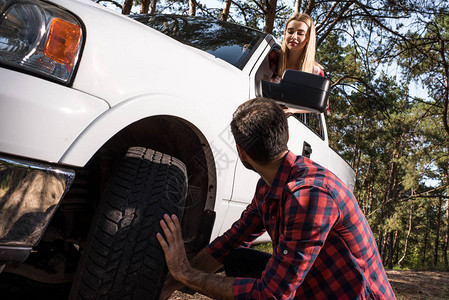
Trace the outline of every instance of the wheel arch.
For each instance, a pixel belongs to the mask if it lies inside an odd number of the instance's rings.
[[[189,188],[183,222],[185,242],[190,242],[192,252],[197,251],[199,234],[204,235],[198,232],[204,211],[213,211],[215,205],[217,181],[217,176],[213,152],[207,139],[201,130],[194,124],[186,119],[188,109],[179,100],[164,96],[152,105],[148,105],[149,100],[135,99],[111,109],[100,117],[88,127],[61,159],[64,164],[75,165],[80,165],[80,171],[92,174],[102,179],[94,182],[102,191],[115,164],[126,152],[131,147],[143,147],[158,151],[176,157],[187,166]],[[196,113],[196,120],[200,119],[200,114]],[[164,113],[168,111],[172,114]],[[210,234],[206,239],[210,238]]]

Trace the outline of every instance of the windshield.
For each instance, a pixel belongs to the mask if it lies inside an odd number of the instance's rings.
[[[246,27],[231,23],[193,17],[170,15],[133,15],[132,18],[165,34],[183,43],[207,52],[241,69],[243,68],[254,50],[260,42],[266,35],[265,33]]]

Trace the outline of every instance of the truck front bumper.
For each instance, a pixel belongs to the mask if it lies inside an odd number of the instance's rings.
[[[33,246],[37,245],[63,197],[68,190],[75,177],[75,172],[71,170],[14,158],[0,154],[0,265],[15,262],[23,262],[29,255]]]

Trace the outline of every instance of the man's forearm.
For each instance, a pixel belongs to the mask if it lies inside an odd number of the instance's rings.
[[[221,264],[207,252],[208,251],[204,249],[198,253],[190,262],[192,267],[197,270],[209,273],[214,273],[221,268]],[[162,293],[161,299],[166,299],[175,291],[188,284],[177,281],[169,274],[168,275]],[[197,289],[190,286],[188,287],[192,289],[197,290]],[[211,276],[215,274],[207,274]]]
[[[164,219],[159,222],[165,235],[165,239],[161,233],[157,233],[156,236],[164,252],[168,268],[174,279],[192,289],[216,299],[233,299],[233,287],[234,279],[221,276],[211,273],[217,271],[220,265],[204,248],[191,263],[187,258],[182,237],[182,229],[177,215],[164,215]],[[166,285],[160,297],[164,299],[169,295],[170,291]]]
[[[222,276],[212,273],[208,273],[197,270],[192,268],[189,272],[182,275],[178,280],[182,283],[188,287],[212,298],[213,299],[233,299],[233,286],[235,278]]]
[[[210,297],[213,299],[233,299],[233,288],[234,278],[217,275],[215,273],[222,265],[206,251],[208,250],[202,249],[191,261],[192,270],[178,278],[179,282],[172,282],[165,292],[172,293],[175,289],[179,289],[183,285]]]

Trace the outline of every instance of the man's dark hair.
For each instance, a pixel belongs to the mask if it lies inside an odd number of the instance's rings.
[[[287,150],[288,134],[288,124],[285,114],[280,106],[272,100],[265,98],[255,98],[245,102],[239,106],[233,115],[233,119],[231,123],[231,130],[237,145],[241,147],[249,156],[253,160],[257,163],[261,164],[265,164],[274,159],[278,158],[279,154]]]

